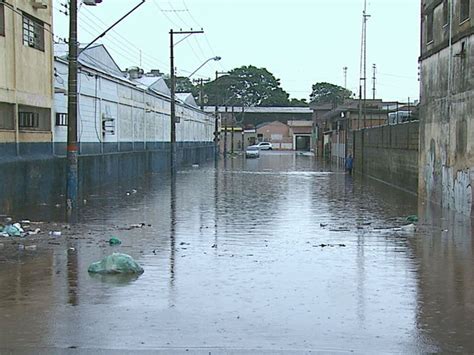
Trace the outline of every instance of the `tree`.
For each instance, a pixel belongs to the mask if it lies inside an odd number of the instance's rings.
[[[176,79],[176,93],[192,93],[196,99],[199,95],[199,88],[193,84],[191,80],[187,77],[183,77],[177,76]],[[171,81],[169,77],[169,75],[165,75],[164,78],[166,83],[169,88],[171,84]]]
[[[305,98],[301,99],[292,98],[289,104],[290,106],[297,107],[308,107],[308,103],[306,99]]]
[[[352,96],[352,92],[340,86],[325,82],[320,82],[312,85],[312,92],[310,95],[310,102],[313,104],[319,104],[330,103],[335,106],[344,102],[344,100],[349,98]]]
[[[274,77],[274,75],[264,68],[259,68],[251,66],[243,66],[232,70],[226,75],[222,76],[215,80],[204,85],[204,91],[209,98],[208,105],[217,105],[254,106],[284,106],[289,105],[289,94],[280,87],[280,80]]]

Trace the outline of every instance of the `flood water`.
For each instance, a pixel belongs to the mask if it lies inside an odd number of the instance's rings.
[[[87,197],[87,203],[81,212],[80,222],[54,239],[46,235],[32,240],[17,240],[0,237],[0,353],[16,352],[51,353],[72,349],[78,353],[149,351],[155,353],[305,353],[312,351],[370,353],[474,352],[474,252],[471,219],[444,213],[418,203],[416,197],[375,181],[350,176],[309,156],[270,152],[248,161],[242,157],[179,172],[174,179],[163,175],[153,175],[133,184],[105,189]],[[93,277],[86,272],[89,264],[115,251],[131,254],[146,271],[138,278]],[[416,230],[398,227],[407,224],[405,217],[413,214],[421,216]],[[26,210],[22,218],[45,218],[45,206],[41,215],[34,209]],[[112,235],[122,240],[122,245],[111,247],[107,242]],[[19,250],[19,243],[36,245],[36,250]],[[143,228],[127,228],[136,223],[146,223]]]

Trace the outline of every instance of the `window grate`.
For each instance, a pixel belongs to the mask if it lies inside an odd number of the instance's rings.
[[[67,113],[56,113],[56,126],[67,126],[68,124],[68,117]]]
[[[39,126],[39,113],[33,112],[19,112],[19,128],[38,128]]]
[[[38,49],[39,50],[44,51],[44,24],[40,21],[33,18],[23,13],[23,44],[32,48]]]

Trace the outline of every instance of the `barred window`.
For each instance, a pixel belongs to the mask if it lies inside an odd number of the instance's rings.
[[[28,15],[23,14],[23,44],[30,47],[43,51],[44,51],[44,23]]]
[[[460,22],[464,22],[466,20],[470,18],[470,0],[461,0],[460,5]]]
[[[56,113],[56,126],[68,126],[68,117],[67,113]]]
[[[35,112],[19,112],[19,127],[22,128],[38,128],[39,126],[39,113]]]

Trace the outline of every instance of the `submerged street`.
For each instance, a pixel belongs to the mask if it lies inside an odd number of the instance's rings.
[[[376,181],[348,175],[338,167],[326,165],[311,156],[295,153],[262,152],[259,159],[237,158],[179,172],[174,180],[165,175],[151,175],[140,182],[98,191],[88,196],[78,224],[66,229],[53,204],[29,206],[13,218],[48,222],[42,229],[44,233],[26,238],[0,238],[0,352],[19,351],[49,354],[75,348],[76,352],[153,351],[187,353],[282,353],[319,351],[327,352],[381,353],[474,352],[474,249],[470,218],[444,213],[418,203],[417,197]],[[91,276],[87,271],[88,265],[113,252],[130,254],[146,270],[141,276],[130,278],[115,276]],[[51,218],[63,232],[61,236],[47,236]],[[406,226],[408,215],[419,215],[417,226]],[[108,241],[113,236],[123,241],[120,246],[109,246]]]

